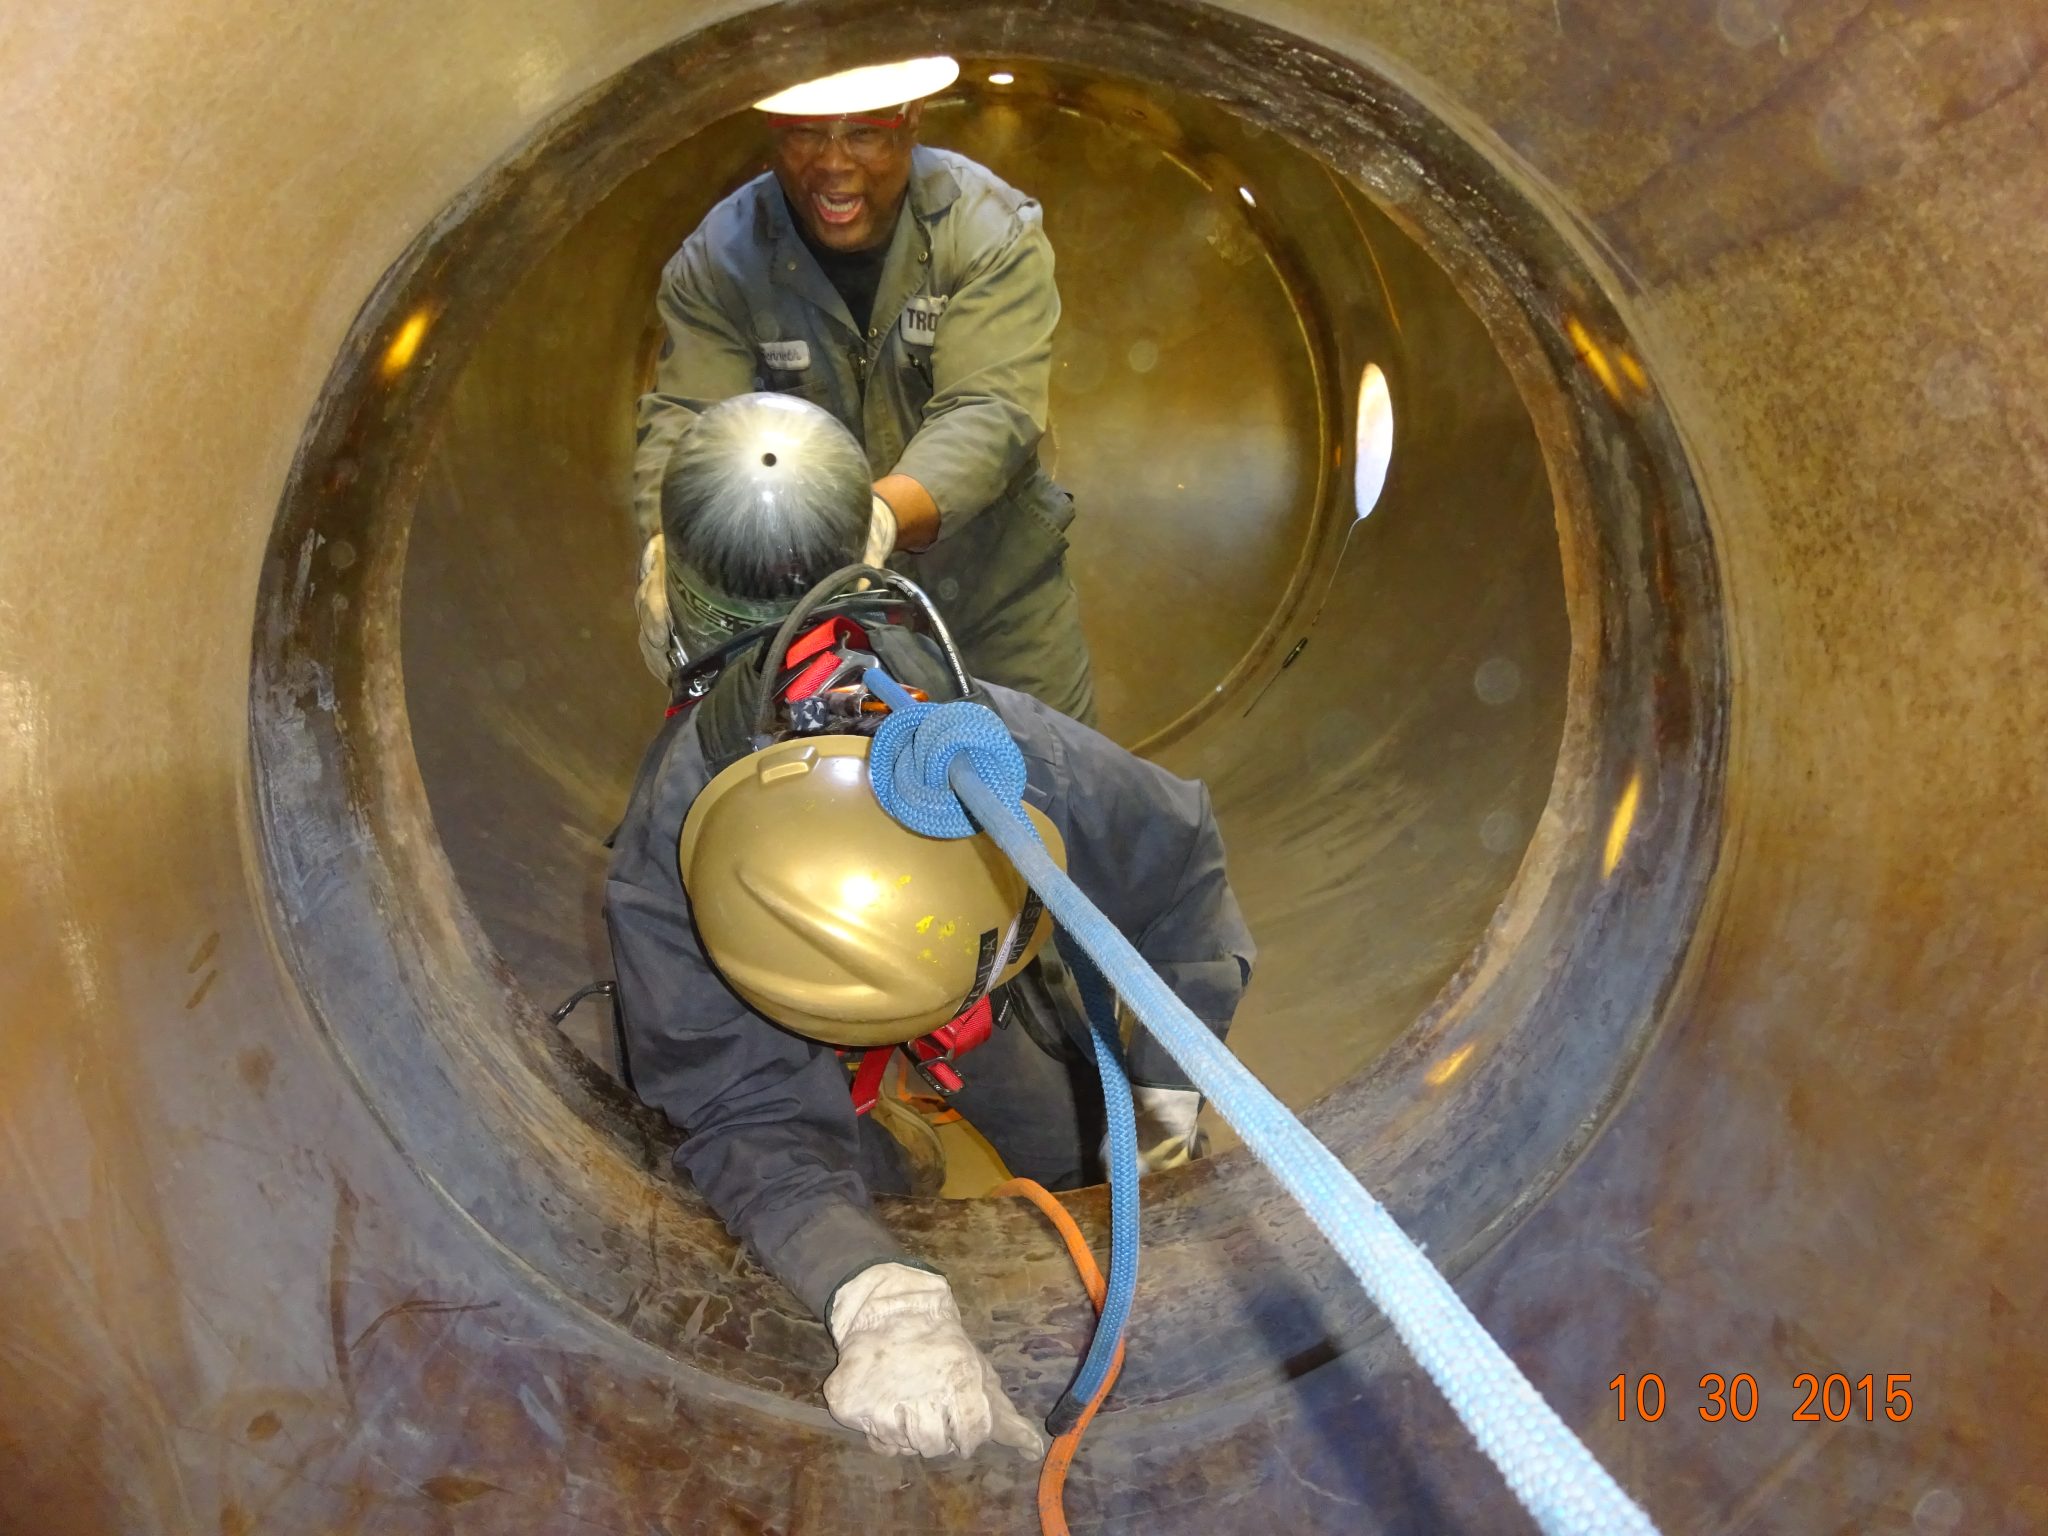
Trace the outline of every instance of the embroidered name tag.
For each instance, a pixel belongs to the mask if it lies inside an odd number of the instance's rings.
[[[949,301],[946,296],[919,296],[911,299],[906,303],[901,322],[906,341],[914,345],[930,347],[934,342],[939,320]]]
[[[799,339],[786,341],[764,341],[759,345],[765,367],[780,371],[806,371],[811,365],[811,358],[807,342]]]

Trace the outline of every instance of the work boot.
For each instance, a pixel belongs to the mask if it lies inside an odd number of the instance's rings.
[[[946,1176],[946,1158],[943,1144],[935,1128],[914,1108],[885,1093],[870,1110],[870,1116],[904,1151],[910,1195],[937,1198],[943,1187]]]

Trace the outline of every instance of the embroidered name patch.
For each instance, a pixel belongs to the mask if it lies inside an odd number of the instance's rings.
[[[949,301],[946,296],[919,296],[911,299],[906,303],[901,322],[906,341],[914,345],[930,347],[934,342],[939,320]]]
[[[761,356],[766,367],[780,371],[806,371],[811,365],[811,358],[807,342],[799,339],[786,341],[764,341],[760,344]]]

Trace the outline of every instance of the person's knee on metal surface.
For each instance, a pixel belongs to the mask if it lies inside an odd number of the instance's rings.
[[[854,435],[867,458],[872,510],[866,564],[891,563],[930,590],[980,676],[1030,693],[1078,718],[1093,719],[1089,657],[1064,556],[1072,500],[1047,476],[1037,453],[1048,424],[1052,336],[1061,310],[1038,203],[963,156],[917,144],[923,100],[948,86],[959,72],[952,59],[924,58],[845,72],[793,88],[758,103],[768,129],[770,170],[739,189],[707,215],[665,268],[656,303],[665,334],[652,388],[638,400],[635,513],[644,541],[658,537],[660,484],[671,453],[710,404],[757,390],[789,393],[825,407]],[[668,683],[675,672],[674,647],[642,645],[651,671]],[[659,619],[643,596],[642,628],[658,631]],[[1003,633],[1004,614],[1030,632]]]
[[[968,1454],[987,1441],[1034,1452],[1040,1442],[966,1332],[948,1281],[922,1266],[873,1211],[874,1178],[908,1189],[901,1157],[879,1157],[872,1116],[892,1056],[941,1095],[959,1092],[998,1154],[1071,1183],[1090,1166],[1102,1120],[1079,1103],[1082,1080],[1039,1041],[1067,1024],[1024,1026],[1003,990],[1025,975],[1052,927],[1035,896],[987,837],[925,838],[889,816],[868,778],[871,737],[890,710],[868,685],[876,667],[931,701],[971,698],[990,708],[1023,757],[1025,811],[1044,844],[1212,1030],[1227,1031],[1254,954],[1228,883],[1205,789],[1146,763],[1029,696],[972,677],[922,589],[899,573],[860,564],[875,519],[866,460],[848,432],[820,407],[762,392],[709,406],[672,454],[662,486],[664,595],[687,659],[615,840],[604,900],[636,1090],[685,1133],[675,1162],[751,1253],[826,1324],[841,1357],[824,1390],[833,1415],[890,1453]],[[997,1070],[978,1077],[975,1050],[991,1041]]]

